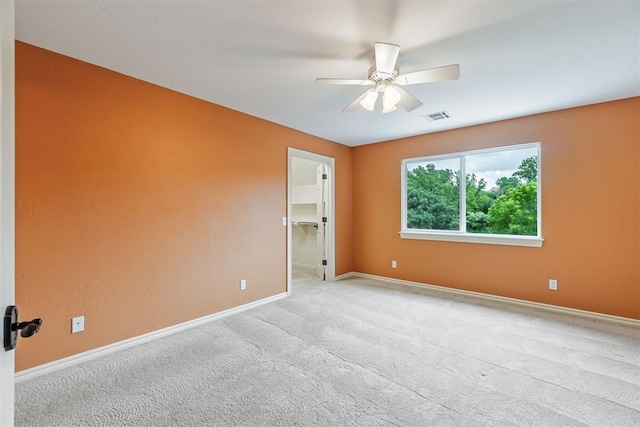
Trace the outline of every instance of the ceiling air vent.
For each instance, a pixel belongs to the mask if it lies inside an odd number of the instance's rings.
[[[441,111],[433,113],[422,116],[431,121],[443,120],[444,119],[449,119],[450,117],[449,113],[445,111]]]

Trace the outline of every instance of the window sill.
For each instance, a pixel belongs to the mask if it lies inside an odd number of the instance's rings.
[[[410,230],[406,230],[399,232],[402,239],[413,239],[458,242],[488,244],[533,247],[541,247],[544,241],[541,237],[533,236],[492,235],[484,234],[475,234],[451,232],[441,232]]]

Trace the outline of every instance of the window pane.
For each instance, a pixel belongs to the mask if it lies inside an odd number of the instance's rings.
[[[459,157],[425,162],[418,161],[407,163],[406,179],[407,197],[407,228],[412,229],[443,230],[459,230],[460,222],[460,191],[459,187],[460,165]]]
[[[522,235],[537,235],[537,157],[538,151],[536,146],[520,149],[512,149],[501,151],[467,155],[465,159],[466,163],[466,232],[471,233]]]

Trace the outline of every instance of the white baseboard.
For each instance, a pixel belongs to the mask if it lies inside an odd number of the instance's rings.
[[[237,307],[226,310],[125,340],[25,370],[15,373],[16,384],[36,377],[62,369],[160,338],[213,321],[246,311],[256,307],[282,299],[289,295],[285,292]],[[548,311],[621,324],[627,326],[640,327],[640,320],[570,308],[481,293],[438,286],[357,272],[349,272],[335,277],[336,281],[342,280],[352,277],[359,277],[397,284],[429,289],[451,294],[476,297],[482,299],[503,302],[525,307],[542,309]]]
[[[348,272],[335,277],[335,281],[343,280],[356,275],[358,273],[352,272]]]
[[[176,333],[236,314],[285,298],[289,295],[285,292],[240,306],[182,323],[108,345],[71,356],[18,372],[15,375],[15,382],[18,383],[49,373],[75,365],[100,357]]]
[[[524,307],[541,309],[546,311],[592,319],[595,320],[611,322],[627,326],[640,327],[640,320],[618,316],[599,313],[559,306],[511,298],[464,290],[449,288],[441,286],[427,284],[380,276],[357,272],[351,272],[336,277],[336,280],[341,280],[350,277],[359,277],[372,279],[397,284],[429,289],[456,295],[471,296],[487,300],[503,302]]]

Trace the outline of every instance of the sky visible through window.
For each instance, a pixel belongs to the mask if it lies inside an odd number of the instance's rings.
[[[537,147],[526,148],[466,155],[466,170],[467,174],[475,174],[478,180],[483,179],[487,182],[486,190],[490,190],[496,187],[496,180],[502,177],[509,177],[514,173],[525,158],[537,156]],[[428,164],[434,164],[437,169],[444,169],[459,170],[459,164],[458,158],[453,159],[440,159],[424,162],[412,162],[407,165],[409,172],[419,166],[425,167]]]
[[[524,159],[530,157],[537,156],[537,147],[529,147],[531,148],[486,153],[466,156],[466,170],[467,174],[475,173],[478,180],[483,179],[487,182],[487,190],[496,187],[496,180],[502,177],[510,177],[518,168]]]

